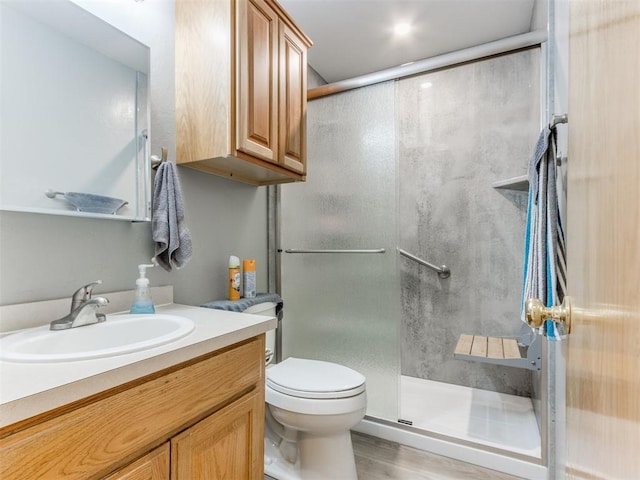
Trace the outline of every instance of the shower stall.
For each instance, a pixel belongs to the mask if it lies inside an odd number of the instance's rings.
[[[523,189],[495,188],[502,180],[525,175],[529,156],[540,129],[543,99],[541,47],[535,46],[311,100],[308,106],[308,182],[282,185],[273,191],[277,201],[277,254],[279,287],[285,306],[281,334],[283,359],[290,356],[333,361],[358,370],[366,376],[368,400],[365,434],[389,428],[388,438],[397,441],[403,433],[540,466],[544,464],[539,404],[540,377],[531,370],[455,359],[453,354],[460,335],[516,336],[521,328],[520,303],[527,194]],[[423,263],[448,267],[452,273],[447,279]]]

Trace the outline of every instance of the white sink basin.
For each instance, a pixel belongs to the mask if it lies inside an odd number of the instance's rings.
[[[84,360],[120,355],[156,347],[179,339],[189,334],[195,327],[193,321],[180,316],[160,314],[129,314],[125,315],[108,315],[105,322],[59,331],[50,331],[48,325],[16,332],[0,338],[0,360],[16,362],[54,362]]]

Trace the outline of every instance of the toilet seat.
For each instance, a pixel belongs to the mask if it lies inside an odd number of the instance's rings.
[[[340,399],[352,397],[360,394],[365,391],[365,377],[359,373],[347,367],[335,363],[290,357],[282,362],[267,369],[266,380],[266,385],[279,393],[305,399]]]
[[[354,396],[343,398],[314,399],[297,397],[279,392],[267,385],[265,389],[265,399],[268,408],[276,407],[291,412],[298,414],[319,415],[340,415],[349,414],[353,412],[362,411],[362,417],[366,409],[366,392],[364,391]]]

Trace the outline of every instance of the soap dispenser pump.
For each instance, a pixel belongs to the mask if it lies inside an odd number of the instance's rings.
[[[130,314],[152,314],[156,312],[151,298],[149,287],[149,280],[146,276],[146,269],[155,266],[152,264],[138,264],[139,277],[136,281],[136,288],[135,297],[130,310]]]

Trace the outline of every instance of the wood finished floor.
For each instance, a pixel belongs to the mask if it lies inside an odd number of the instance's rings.
[[[352,437],[357,469],[359,480],[514,480],[520,478],[445,457],[433,454],[363,434],[352,433]],[[266,475],[264,480],[271,480]],[[325,480],[341,480],[335,478]]]
[[[354,433],[352,437],[358,475],[360,480],[496,480],[513,480],[519,478],[507,474],[408,447],[370,436]]]

